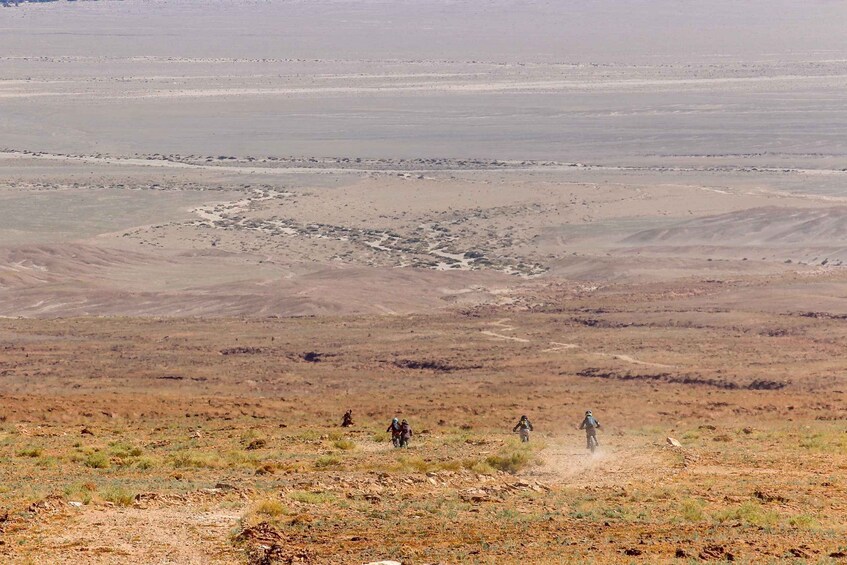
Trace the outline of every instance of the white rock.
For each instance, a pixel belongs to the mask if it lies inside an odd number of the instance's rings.
[[[667,437],[666,440],[669,445],[676,447],[682,447],[682,445],[679,441],[672,437]]]

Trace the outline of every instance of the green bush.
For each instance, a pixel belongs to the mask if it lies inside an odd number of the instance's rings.
[[[513,474],[526,467],[530,464],[532,460],[530,454],[526,451],[515,451],[511,453],[490,456],[486,459],[486,463],[491,467],[498,470]]]
[[[765,509],[759,504],[751,501],[743,503],[739,506],[721,510],[713,514],[713,518],[717,521],[721,523],[729,521],[737,521],[744,525],[757,526],[762,527],[775,525],[778,520],[778,513]]]
[[[100,495],[103,500],[110,502],[118,506],[131,506],[135,500],[135,495],[119,485],[111,485],[100,491]]]
[[[344,438],[336,440],[333,444],[334,447],[341,450],[351,450],[355,449],[356,445],[354,441]]]
[[[318,458],[315,462],[315,468],[320,469],[338,466],[341,462],[339,458],[331,455],[325,455]]]
[[[34,458],[42,456],[43,450],[41,447],[33,446],[27,446],[18,451],[17,455],[20,457],[27,457]]]
[[[702,501],[695,499],[688,499],[683,501],[680,510],[680,517],[686,522],[698,522],[704,520],[705,516],[704,511],[704,505]]]
[[[93,452],[86,456],[83,463],[87,467],[97,469],[108,469],[111,465],[110,458],[104,452]]]
[[[319,493],[304,491],[293,491],[288,493],[288,497],[295,501],[308,504],[322,504],[330,501],[334,499],[333,495],[329,493]]]

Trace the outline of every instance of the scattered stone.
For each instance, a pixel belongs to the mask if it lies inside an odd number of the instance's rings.
[[[485,490],[481,489],[470,489],[460,493],[459,495],[462,500],[466,502],[480,503],[485,502],[492,501],[493,497]]]
[[[314,363],[321,362],[321,357],[325,354],[313,351],[302,354],[302,359],[307,362]]]
[[[259,476],[270,475],[275,473],[276,469],[273,464],[264,464],[256,469],[255,475]]]
[[[642,555],[643,552],[641,550],[633,548],[629,548],[629,549],[624,550],[624,554],[628,556],[638,556]]]
[[[245,448],[248,450],[255,450],[263,448],[267,446],[267,440],[260,438],[258,438],[251,441],[250,444]]]
[[[68,504],[70,506],[78,508],[83,506],[83,503],[78,501],[69,501]]]
[[[86,435],[93,436],[95,435],[88,427],[84,427],[81,431],[81,435]]]
[[[260,545],[252,547],[248,552],[247,559],[248,565],[287,565],[311,563],[312,559],[308,551],[304,549],[290,548],[286,548],[276,542],[270,545]]]
[[[704,560],[719,560],[734,561],[734,555],[726,550],[722,545],[710,545],[705,547],[698,555],[699,559]]]
[[[781,495],[767,492],[760,489],[754,491],[753,495],[760,500],[764,502],[777,502],[781,503],[786,502],[787,499]]]
[[[260,354],[264,352],[263,348],[254,347],[235,347],[233,348],[228,348],[220,350],[220,354],[226,356],[232,355],[251,354]]]
[[[51,495],[44,499],[33,503],[27,508],[27,512],[37,515],[44,514],[56,514],[62,512],[66,505],[64,499],[58,495]]]
[[[674,447],[682,447],[682,444],[676,439],[672,437],[668,436],[666,440],[668,444]]]
[[[687,552],[683,549],[682,548],[678,548],[675,553],[675,557],[678,558],[684,558],[688,557],[688,556]]]
[[[268,544],[273,544],[282,540],[282,536],[279,531],[270,524],[266,522],[262,522],[254,526],[246,528],[235,537],[236,541],[243,542],[252,542]]]

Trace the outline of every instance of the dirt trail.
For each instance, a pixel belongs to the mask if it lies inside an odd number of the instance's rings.
[[[601,486],[623,486],[628,484],[634,479],[641,481],[646,480],[655,475],[665,474],[668,464],[665,456],[656,448],[645,446],[622,445],[616,441],[609,442],[605,437],[600,437],[601,445],[593,455],[586,449],[582,431],[565,437],[548,439],[548,445],[540,454],[543,464],[526,474],[549,484],[558,484],[576,487]]]
[[[208,511],[188,505],[175,507],[143,508],[110,508],[87,506],[75,511],[69,522],[64,522],[59,532],[54,529],[55,523],[50,524],[50,529],[43,532],[43,542],[40,546],[50,548],[49,559],[43,561],[33,555],[35,563],[78,563],[117,564],[130,563],[195,565],[235,563],[243,559],[229,542],[230,533],[237,525],[240,513],[235,510],[226,512]]]
[[[518,337],[504,334],[519,330],[520,328],[507,324],[511,320],[507,317],[488,324],[489,327],[495,327],[500,329],[502,333],[489,330],[484,330],[479,333],[500,340],[514,341],[520,343],[534,343],[532,339]],[[667,369],[672,369],[676,366],[645,361],[636,358],[630,355],[618,353],[607,353],[596,351],[585,351],[587,354],[602,357],[610,358],[632,364]],[[552,353],[580,349],[584,349],[580,345],[573,343],[566,343],[551,341],[549,343],[550,347],[540,350],[544,353]]]

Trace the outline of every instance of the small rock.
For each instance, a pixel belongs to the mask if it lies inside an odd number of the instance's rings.
[[[672,446],[675,447],[682,447],[682,445],[678,440],[670,436],[666,438],[667,443]]]
[[[385,560],[384,561],[372,562],[364,565],[402,565],[401,562],[389,560]]]
[[[78,508],[83,506],[83,503],[78,501],[69,501],[68,504],[69,505],[73,507],[77,507]]]
[[[86,427],[81,430],[81,435],[87,435],[94,436],[95,434],[87,427]]]
[[[260,449],[265,447],[267,443],[265,439],[258,438],[253,440],[252,440],[246,449],[249,450],[255,450]]]

